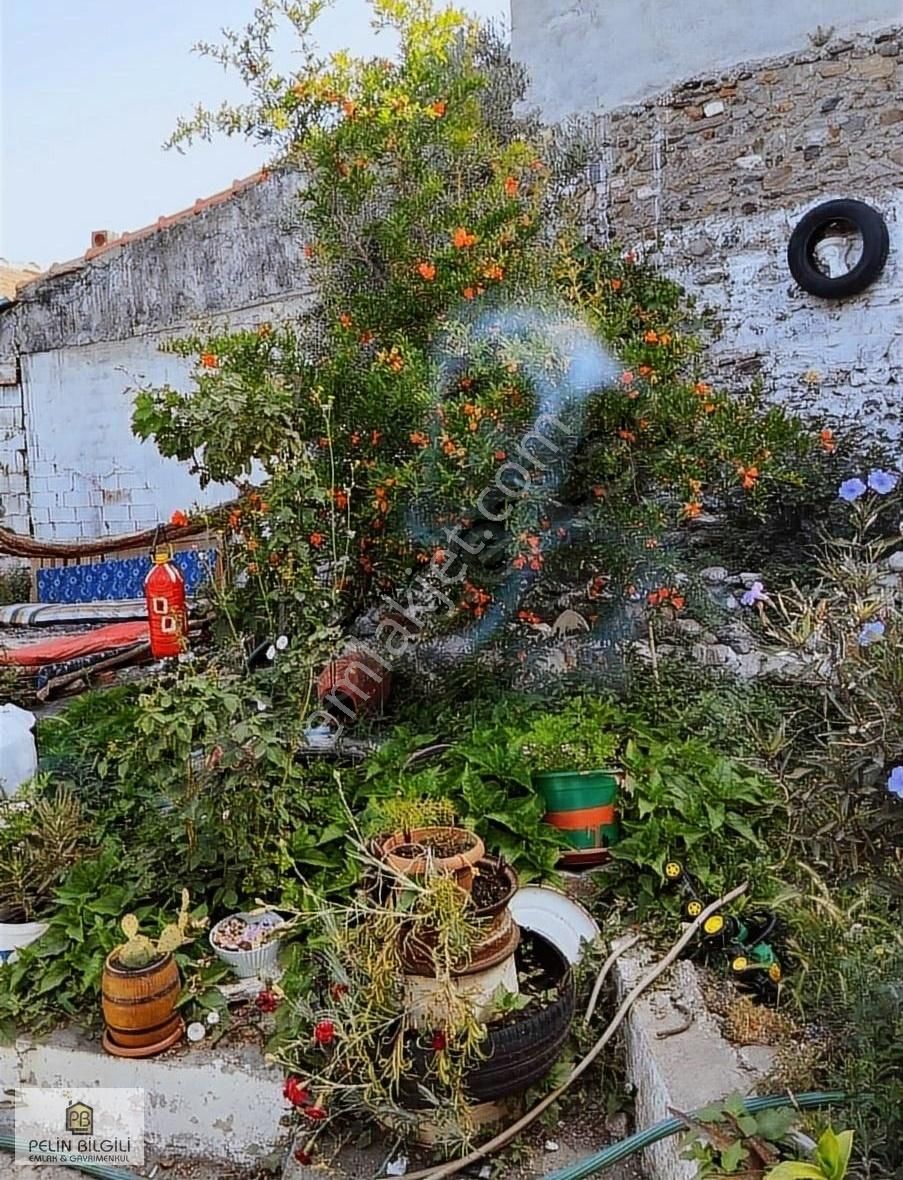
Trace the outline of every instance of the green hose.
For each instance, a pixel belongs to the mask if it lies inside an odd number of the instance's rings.
[[[638,1132],[583,1159],[544,1176],[540,1180],[583,1180],[662,1140],[687,1129],[686,1123],[676,1117],[664,1120],[643,1131]],[[842,1091],[810,1092],[791,1096],[785,1095],[754,1097],[745,1100],[745,1105],[749,1113],[770,1109],[791,1106],[804,1109],[841,1103],[848,1097]]]
[[[81,1171],[87,1175],[99,1178],[99,1180],[138,1180],[134,1173],[101,1164],[88,1164],[66,1163],[66,1167]],[[0,1132],[0,1149],[4,1149],[12,1152],[16,1152],[16,1138],[12,1135]]]

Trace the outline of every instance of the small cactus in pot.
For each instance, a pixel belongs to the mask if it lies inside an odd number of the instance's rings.
[[[172,952],[193,938],[194,930],[189,914],[189,898],[187,890],[183,890],[177,920],[164,926],[158,938],[153,939],[141,933],[137,916],[129,913],[121,919],[121,928],[127,940],[108,955],[104,970],[102,984],[102,1005],[106,1029],[103,1044],[106,1051],[116,1056],[133,1057],[151,1056],[176,1043],[182,1036],[184,1025],[176,1006],[181,990],[179,969]]]
[[[190,922],[188,909],[189,903],[189,891],[182,889],[181,904],[176,922],[165,925],[158,938],[154,940],[140,933],[139,921],[135,914],[126,914],[119,923],[128,941],[119,947],[116,953],[117,963],[126,970],[142,970],[158,959],[173,951],[190,940],[189,928]]]

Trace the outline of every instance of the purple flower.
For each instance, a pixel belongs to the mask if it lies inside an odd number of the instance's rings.
[[[894,473],[879,469],[874,469],[869,473],[868,480],[868,487],[875,492],[881,495],[885,495],[893,491],[897,485],[899,476]]]
[[[887,789],[898,798],[903,800],[903,766],[898,766],[892,770],[887,782]]]
[[[874,620],[863,625],[858,637],[858,642],[861,647],[867,647],[883,638],[885,633],[885,624],[879,620]]]
[[[853,478],[845,481],[841,484],[838,490],[839,498],[849,503],[851,503],[859,499],[867,490],[866,484],[859,478]]]
[[[752,585],[741,597],[742,606],[751,607],[758,602],[763,601],[768,601],[768,597],[764,590],[764,584],[760,581],[755,581]]]

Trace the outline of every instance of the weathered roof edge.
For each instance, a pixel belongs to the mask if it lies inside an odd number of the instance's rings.
[[[233,181],[231,186],[206,198],[199,198],[194,204],[171,215],[159,217],[156,222],[134,231],[126,232],[100,246],[89,248],[83,255],[65,262],[53,264],[46,270],[35,275],[29,280],[19,284],[16,293],[16,300],[20,299],[23,292],[45,281],[80,269],[101,255],[114,251],[169,227],[186,221],[210,208],[227,202],[246,189],[265,180],[272,174],[270,170],[263,168],[246,178]]]

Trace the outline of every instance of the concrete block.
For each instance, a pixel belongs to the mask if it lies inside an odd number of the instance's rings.
[[[51,524],[51,532],[53,539],[61,541],[79,540],[82,535],[79,524],[74,521],[65,521],[53,520]]]
[[[129,504],[111,504],[105,502],[102,508],[102,512],[104,523],[110,525],[114,525],[127,524],[131,522],[131,514]],[[120,530],[112,529],[111,531],[122,531]]]
[[[664,978],[664,983],[643,994],[634,1005],[626,1021],[627,1074],[636,1094],[636,1126],[643,1129],[671,1115],[672,1108],[687,1112],[718,1101],[734,1093],[749,1094],[773,1064],[773,1055],[767,1051],[744,1057],[742,1051],[725,1040],[705,1003],[694,966],[689,962],[680,960]],[[672,1137],[646,1150],[643,1157],[648,1180],[694,1180],[696,1165],[681,1159],[680,1137]],[[627,994],[655,959],[651,953],[630,951],[619,959],[613,972],[620,1000]],[[689,1016],[693,1019],[687,1030],[660,1037],[685,1025]]]
[[[71,1030],[61,1030],[42,1043],[20,1040],[15,1047],[0,1047],[0,1076],[32,1085],[87,1087],[139,1087],[145,1089],[145,1127],[148,1147],[165,1149],[167,1156],[195,1157],[251,1165],[287,1146],[280,1121],[286,1110],[282,1094],[282,1069],[266,1064],[258,1047],[246,1044],[237,1049],[186,1045],[157,1058],[134,1061],[110,1057],[93,1041]]]

